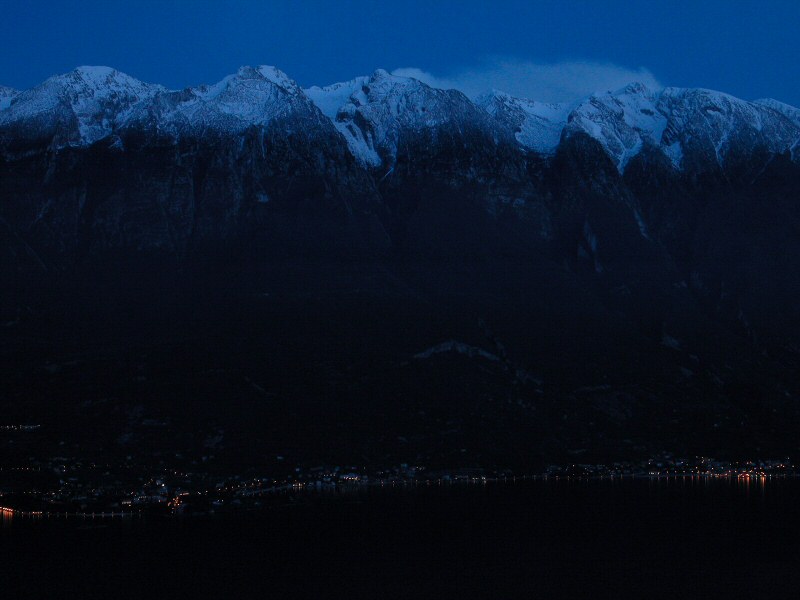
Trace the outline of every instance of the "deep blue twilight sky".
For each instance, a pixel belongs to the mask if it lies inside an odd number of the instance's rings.
[[[770,96],[800,107],[800,3],[796,0],[617,1],[521,0],[421,0],[251,1],[126,0],[0,0],[0,84],[21,88],[32,86],[49,76],[86,64],[110,65],[139,78],[175,88],[217,81],[243,64],[275,64],[303,85],[326,84],[369,73],[377,67],[420,69],[428,74],[410,71],[439,84],[476,92],[493,87],[543,100],[556,100],[617,86],[626,79],[642,79],[651,84],[706,87],[725,91],[746,99]]]

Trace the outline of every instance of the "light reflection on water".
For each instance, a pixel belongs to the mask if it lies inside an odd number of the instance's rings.
[[[281,488],[266,495],[272,497],[329,499],[334,502],[339,498],[369,502],[369,497],[432,494],[458,497],[469,491],[483,490],[492,495],[547,492],[569,493],[571,489],[601,494],[611,490],[633,497],[644,489],[654,496],[691,496],[723,493],[731,497],[749,499],[754,491],[762,498],[770,494],[797,494],[800,477],[793,475],[729,474],[709,475],[670,475],[541,476],[491,479],[452,480],[394,481],[361,483],[353,482],[294,488]],[[31,512],[22,512],[0,507],[0,529],[35,522],[89,522],[111,520],[98,513],[96,520],[94,514]],[[226,516],[235,516],[236,511],[229,511]],[[121,520],[122,513],[118,513],[116,521]]]

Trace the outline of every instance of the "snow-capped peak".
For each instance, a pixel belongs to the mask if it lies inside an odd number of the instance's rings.
[[[257,73],[265,79],[286,90],[291,93],[297,93],[301,91],[297,83],[282,71],[273,66],[261,65],[254,69]],[[243,67],[239,69],[240,74],[244,70],[249,70],[249,67]]]
[[[672,161],[676,168],[682,168],[686,154],[691,154],[694,161],[710,158],[719,165],[724,165],[730,151],[734,146],[738,151],[751,152],[759,148],[774,152],[782,152],[790,148],[800,134],[794,108],[771,101],[748,102],[720,92],[704,89],[667,88],[660,91],[654,91],[639,83],[633,83],[620,90],[592,95],[570,113],[565,131],[567,135],[579,132],[586,133],[601,143],[620,171],[624,170],[630,159],[637,155],[646,143],[658,148]]]
[[[163,89],[161,86],[148,84],[110,67],[98,66],[82,66],[66,74],[54,76],[29,92],[35,92],[37,97],[44,100],[68,102],[76,109],[91,110],[96,104],[105,100],[121,103],[138,101]]]
[[[522,146],[541,154],[550,154],[554,153],[560,141],[562,131],[566,123],[568,115],[572,105],[565,103],[544,103],[526,99],[514,97],[504,92],[493,90],[492,92],[478,98],[476,103],[512,130],[517,140]]]
[[[620,171],[624,170],[628,161],[639,152],[645,143],[660,144],[663,133],[667,126],[668,118],[658,107],[658,95],[643,84],[636,82],[630,84],[619,90],[593,95],[578,105],[569,115],[566,130],[568,135],[577,132],[586,133],[601,143]],[[671,149],[668,153],[673,162],[680,163],[680,150]]]
[[[448,122],[457,122],[471,118],[475,121],[480,120],[483,113],[460,92],[432,88],[416,79],[392,74],[383,69],[377,69],[370,77],[358,77],[348,82],[331,85],[323,88],[315,87],[304,90],[322,112],[333,120],[336,127],[344,136],[353,155],[365,166],[377,167],[385,163],[391,165],[396,158],[400,136],[405,132],[435,128]]]
[[[103,66],[98,66],[84,65],[76,68],[70,73],[55,77],[65,79],[80,79],[85,83],[99,89],[105,87],[112,85],[114,81],[137,81],[131,77],[111,67]]]
[[[51,136],[62,144],[89,144],[110,134],[114,129],[119,115],[136,103],[152,97],[164,88],[145,83],[109,67],[98,67],[84,66],[62,75],[54,76],[32,89],[16,94],[6,110],[0,113],[0,125],[11,123],[22,124],[31,136]]]
[[[283,72],[274,67],[262,65],[257,67],[245,66],[239,68],[236,73],[227,76],[215,84],[198,86],[179,91],[164,91],[156,95],[151,102],[137,104],[126,118],[126,124],[131,127],[154,129],[164,135],[177,136],[184,132],[199,134],[203,132],[236,133],[254,125],[265,125],[278,116],[299,110],[307,110],[313,107],[299,86]]]
[[[732,149],[738,152],[752,152],[758,149],[774,152],[783,152],[790,148],[800,134],[800,127],[785,115],[766,105],[742,100],[725,93],[704,89],[667,88],[661,93],[658,103],[659,109],[669,117],[668,128],[664,131],[662,145],[679,143],[684,151],[696,156],[715,158],[718,164],[723,165]]]
[[[205,85],[205,84],[187,89],[194,96],[209,99],[216,98],[226,93],[235,95],[238,90],[267,91],[272,91],[274,86],[290,94],[294,95],[302,92],[297,84],[284,73],[274,67],[262,65],[257,67],[245,66],[240,67],[236,73],[227,76],[215,84]]]

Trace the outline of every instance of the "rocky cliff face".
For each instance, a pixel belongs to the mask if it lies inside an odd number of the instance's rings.
[[[462,392],[481,406],[498,395],[574,445],[632,437],[632,427],[669,437],[672,420],[731,432],[743,430],[754,445],[796,420],[794,398],[800,387],[794,374],[800,348],[800,235],[798,142],[800,134],[799,110],[772,100],[747,102],[706,90],[649,90],[638,84],[564,105],[543,104],[497,92],[476,100],[383,71],[332,86],[304,90],[274,67],[245,67],[216,84],[175,91],[139,82],[112,69],[84,67],[23,92],[0,88],[0,244],[7,334],[14,340],[42,314],[64,325],[67,312],[48,312],[63,302],[114,314],[101,290],[136,288],[143,298],[129,314],[132,324],[163,305],[163,288],[135,282],[144,274],[213,290],[238,290],[194,327],[218,327],[252,341],[248,327],[268,320],[256,349],[274,356],[301,339],[308,347],[340,348],[349,358],[340,365],[326,353],[304,355],[317,373],[334,373],[316,384],[364,398],[390,382],[415,402],[430,393],[412,384],[419,375],[433,390],[464,363],[475,367],[486,353],[499,357],[488,376]],[[236,293],[273,298],[282,298],[269,310],[249,305],[250,326],[234,321]],[[444,352],[408,363],[406,359],[445,342],[447,348],[476,347],[481,353]],[[312,331],[304,328],[309,311],[327,315]],[[194,313],[191,295],[174,318],[177,323]],[[373,365],[383,376],[348,371],[353,364]],[[74,286],[101,291],[87,297]],[[269,320],[280,314],[284,327]]]

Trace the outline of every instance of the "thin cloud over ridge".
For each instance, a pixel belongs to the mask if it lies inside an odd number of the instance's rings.
[[[509,59],[489,60],[478,66],[460,71],[448,76],[438,76],[415,67],[397,68],[393,74],[417,79],[433,87],[444,89],[457,89],[472,97],[495,90],[500,90],[515,96],[545,102],[569,102],[596,92],[618,89],[632,82],[640,82],[652,89],[660,89],[662,86],[650,71],[642,67],[633,69],[613,64],[587,61],[565,61],[554,63],[542,63]]]

